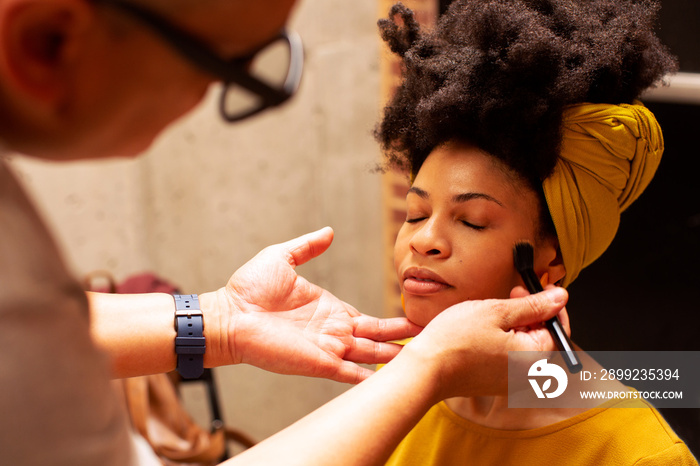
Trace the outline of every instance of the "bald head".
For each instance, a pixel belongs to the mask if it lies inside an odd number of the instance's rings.
[[[0,139],[14,150],[45,158],[60,159],[90,158],[120,155],[135,155],[146,149],[164,128],[198,104],[215,77],[207,74],[177,53],[169,43],[138,20],[101,0],[0,0],[0,96]],[[296,0],[129,0],[140,4],[201,41],[223,58],[232,58],[244,55],[270,40],[286,25]]]

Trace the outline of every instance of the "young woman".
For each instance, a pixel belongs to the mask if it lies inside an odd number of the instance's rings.
[[[652,1],[562,0],[456,0],[432,32],[421,34],[410,10],[398,4],[391,10],[391,19],[380,22],[382,33],[392,50],[403,57],[404,77],[376,132],[388,156],[389,164],[407,170],[413,179],[407,198],[407,217],[395,244],[395,264],[408,318],[423,326],[448,307],[463,300],[514,297],[525,292],[513,260],[513,246],[524,239],[534,245],[534,270],[544,285],[567,285],[606,249],[615,235],[621,212],[641,194],[655,173],[664,147],[661,131],[653,115],[636,100],[642,91],[676,68],[675,61],[653,34],[652,23],[658,4]],[[615,401],[593,408],[509,409],[507,396],[451,398],[435,406],[397,448],[388,464],[444,465],[455,464],[698,464],[689,450],[652,406],[643,401]],[[611,388],[618,391],[632,390],[616,382]]]

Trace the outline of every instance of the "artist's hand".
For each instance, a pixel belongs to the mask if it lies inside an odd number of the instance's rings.
[[[355,363],[374,364],[388,362],[399,352],[400,346],[385,342],[416,335],[421,329],[404,318],[380,319],[364,315],[327,291],[307,281],[295,272],[296,267],[323,253],[332,244],[333,229],[325,228],[320,230],[265,249],[234,273],[226,286],[210,296],[200,297],[215,306],[220,334],[209,339],[216,348],[211,348],[230,359],[224,363],[246,363],[277,373],[322,377],[344,382],[359,383],[374,372]]]
[[[564,329],[568,336],[571,336],[571,332],[568,314],[565,308],[557,314],[557,315]],[[512,289],[509,297],[514,298],[519,298],[528,296],[531,294],[524,286],[518,286]],[[537,322],[531,326],[527,326],[517,330],[529,330],[533,328],[539,328],[543,326],[543,322]],[[545,286],[545,290],[551,290],[557,287],[553,284],[549,284]],[[542,333],[538,333],[538,335]]]
[[[435,381],[436,401],[456,396],[502,395],[507,393],[508,351],[555,351],[556,347],[548,331],[541,323],[559,313],[563,325],[568,333],[568,320],[564,306],[569,296],[564,289],[552,287],[541,293],[530,295],[523,289],[515,289],[512,294],[513,299],[501,300],[469,301],[452,306],[435,317],[416,338],[407,344],[400,357],[415,358],[415,364],[430,367]]]

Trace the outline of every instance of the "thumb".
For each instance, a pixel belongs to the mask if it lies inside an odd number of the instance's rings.
[[[547,320],[553,317],[563,309],[568,299],[568,293],[564,288],[558,287],[552,288],[535,294],[507,300],[504,304],[504,308],[505,312],[502,318],[501,328],[507,331],[514,328],[530,326]]]
[[[332,243],[334,234],[331,227],[325,227],[321,229],[293,239],[279,245],[284,248],[289,255],[290,266],[295,267],[301,265],[325,252]]]

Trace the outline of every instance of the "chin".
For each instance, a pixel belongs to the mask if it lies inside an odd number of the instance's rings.
[[[124,138],[115,142],[114,138],[98,142],[94,141],[79,141],[73,144],[58,148],[53,148],[38,156],[42,158],[53,160],[72,161],[85,161],[90,160],[116,158],[131,159],[140,155],[150,148],[156,138],[143,137],[134,139]]]
[[[445,308],[438,310],[433,310],[433,306],[419,303],[407,303],[405,313],[407,318],[412,322],[419,326],[424,327]]]
[[[424,327],[438,315],[446,309],[463,301],[461,300],[452,303],[453,299],[445,299],[439,300],[434,297],[420,297],[412,296],[407,299],[404,295],[405,303],[405,314],[408,319],[417,325]],[[471,299],[467,297],[466,300]]]
[[[100,157],[106,158],[133,159],[138,157],[150,149],[156,137],[143,137],[134,140],[124,141],[124,143],[119,145],[114,145],[102,151]]]

